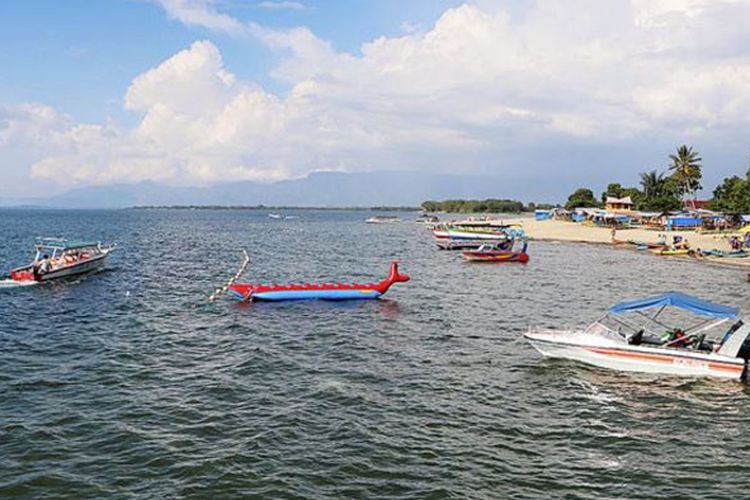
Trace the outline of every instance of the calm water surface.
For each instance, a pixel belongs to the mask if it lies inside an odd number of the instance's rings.
[[[520,337],[529,324],[554,327],[583,325],[618,300],[675,289],[750,310],[745,273],[593,246],[532,242],[529,266],[464,264],[457,253],[436,251],[425,228],[415,224],[365,225],[366,212],[298,212],[299,220],[278,221],[258,211],[124,211],[0,211],[0,265],[4,270],[29,260],[35,235],[86,237],[119,244],[105,271],[78,281],[5,292],[0,297],[0,498],[38,498],[334,498],[652,498],[658,496],[737,498],[746,496],[750,459],[750,393],[740,384],[624,374],[542,359]],[[248,277],[263,282],[358,280],[381,280],[391,259],[398,259],[413,281],[393,288],[383,301],[341,304],[318,302],[242,305],[228,299],[209,305],[205,297],[237,269],[242,247],[252,254]]]

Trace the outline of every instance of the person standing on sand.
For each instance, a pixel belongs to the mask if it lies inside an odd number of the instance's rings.
[[[611,229],[611,239],[614,244],[616,237],[616,227],[613,225]]]

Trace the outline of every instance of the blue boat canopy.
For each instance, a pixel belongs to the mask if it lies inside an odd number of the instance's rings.
[[[670,292],[664,294],[637,300],[622,302],[611,307],[609,313],[618,314],[646,309],[668,306],[676,307],[703,316],[715,318],[724,318],[731,319],[736,317],[738,313],[738,309],[732,307],[710,303],[689,295],[678,292]]]

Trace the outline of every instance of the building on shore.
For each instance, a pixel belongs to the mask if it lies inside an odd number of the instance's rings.
[[[619,198],[607,196],[605,203],[605,208],[607,212],[612,212],[616,213],[623,212],[629,213],[633,211],[634,205],[630,196]]]

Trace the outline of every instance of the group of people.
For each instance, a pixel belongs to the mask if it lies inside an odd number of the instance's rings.
[[[729,242],[730,246],[733,251],[738,251],[744,248],[750,248],[750,232],[745,233],[743,237],[736,236],[734,235],[729,238]]]
[[[667,235],[663,233],[660,233],[657,238],[657,244],[667,246],[672,250],[687,250],[690,248],[690,244],[687,238],[683,236],[679,235],[673,235],[671,243],[668,244]]]

